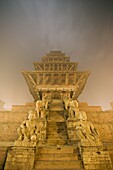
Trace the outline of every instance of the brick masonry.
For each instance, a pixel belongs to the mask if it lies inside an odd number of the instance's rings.
[[[10,142],[13,142],[18,138],[17,129],[22,122],[22,121],[26,119],[28,114],[28,111],[33,109],[34,111],[34,103],[27,103],[26,105],[18,106],[13,106],[11,110],[12,111],[0,111],[0,152],[0,167],[2,167],[4,163],[6,157],[6,153],[9,146],[10,148]],[[88,104],[86,103],[80,103],[79,105],[79,109],[85,111],[86,111],[87,117],[88,117],[88,121],[92,122],[99,132],[100,134],[100,138],[101,140],[107,148],[110,154],[110,156],[113,164],[113,111],[102,111],[100,106],[88,106]],[[3,147],[3,143],[4,141],[4,145]],[[2,146],[1,144],[2,142]]]

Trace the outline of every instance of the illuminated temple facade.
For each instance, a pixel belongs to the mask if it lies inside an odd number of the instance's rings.
[[[79,101],[79,96],[82,92],[90,75],[90,71],[78,71],[78,62],[71,62],[69,57],[60,51],[51,51],[41,58],[41,62],[34,62],[34,71],[21,71],[24,77],[30,92],[34,100],[24,105],[13,105],[11,111],[0,111],[0,169],[3,170],[52,170],[100,170],[112,170],[113,156],[113,110],[107,111],[102,111],[101,106],[90,106],[85,102]]]
[[[51,51],[51,52],[46,55],[47,56],[42,57],[42,62],[38,62],[34,63],[35,71],[23,71],[23,74],[25,78],[28,85],[30,91],[35,101],[38,99],[37,96],[37,92],[39,92],[41,99],[46,94],[51,96],[54,99],[61,99],[62,96],[68,94],[71,98],[72,96],[76,99],[77,99],[85,85],[86,82],[89,75],[89,71],[79,72],[77,70],[78,63],[76,62],[70,62],[70,57],[66,57],[65,54],[60,51]]]

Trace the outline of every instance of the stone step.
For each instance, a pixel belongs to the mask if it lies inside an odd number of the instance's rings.
[[[66,125],[65,121],[61,122],[57,121],[59,122],[54,122],[50,121],[46,124],[49,126],[57,126],[61,125],[62,126],[66,126],[65,123]]]
[[[58,129],[58,127],[47,127],[47,131],[57,131]]]
[[[59,132],[58,130],[54,131],[52,129],[48,129],[50,130],[46,130],[48,131],[45,133],[53,135],[56,134],[62,135],[60,134],[64,135],[68,133],[67,132],[66,129],[64,132],[64,130]]]
[[[64,118],[61,116],[50,116],[48,120],[49,121],[54,123],[59,122],[64,122]]]
[[[49,122],[48,121],[48,125],[56,125],[56,122],[51,122],[53,121]]]
[[[47,129],[52,128],[56,129],[55,128],[57,129],[58,127],[56,123],[54,124],[47,124]]]
[[[49,130],[51,131],[48,131],[46,132],[47,136],[53,136],[51,135],[56,136],[65,136],[63,137],[68,136],[66,131],[62,132],[56,132]]]
[[[58,112],[56,108],[56,112],[54,109],[52,112],[51,107],[49,110],[51,111],[48,113],[52,114],[56,114],[55,113],[63,115],[64,113],[64,111],[60,110],[62,111],[58,110]],[[52,107],[53,107],[53,106],[52,105]],[[58,107],[59,107],[59,106],[58,105]],[[61,107],[60,106],[60,108],[61,108]],[[63,107],[62,106],[62,108],[63,108]]]
[[[50,116],[60,116],[64,117],[64,112],[63,114],[64,111],[56,109],[58,110],[54,111],[56,110],[50,110],[49,115]]]
[[[57,170],[85,170],[82,168],[56,168],[58,169],[54,169]],[[39,168],[41,169],[37,169],[40,170],[55,170],[52,168]],[[36,169],[32,168],[34,169],[32,170],[38,170]]]
[[[47,129],[49,127],[57,127],[57,126],[56,122],[53,122],[53,124],[48,123],[47,125]]]
[[[50,109],[50,111],[64,111],[64,108],[59,106],[51,106]]]
[[[66,145],[60,145],[62,146],[58,145],[60,146],[51,146],[47,147],[49,146],[45,147],[39,147],[37,153],[43,154],[41,153],[45,154],[52,153],[63,153],[61,154],[66,153],[72,153],[70,154],[78,152],[77,151],[77,147],[70,146]]]
[[[47,124],[47,126],[48,130],[50,128],[55,128],[64,129],[65,131],[66,127],[66,124],[65,126],[64,122],[60,122],[60,124],[54,123],[56,124]]]
[[[46,143],[47,143],[51,144],[49,143],[58,145],[61,144],[59,145],[63,144],[61,145],[66,144],[67,144],[68,140],[66,139],[57,139],[59,138],[55,139],[49,139],[51,138],[47,139],[46,138]]]
[[[49,121],[47,125],[51,126],[55,126],[57,122],[55,122]]]
[[[46,138],[47,142],[50,141],[48,142],[59,141],[60,140],[61,141],[62,140],[67,141],[68,140],[67,136],[63,137],[61,136],[51,137],[53,136],[49,136]]]
[[[59,132],[61,133],[56,132],[56,133],[52,131],[50,131],[46,133],[48,138],[48,136],[53,137],[55,136],[56,137],[67,137],[67,135],[68,137],[67,132]]]
[[[58,102],[51,102],[50,106],[62,106],[63,108],[63,103],[60,101],[56,101]]]
[[[48,137],[47,139],[46,137],[46,142],[51,142],[51,143],[55,142],[57,145],[57,142],[62,141],[68,141],[68,138],[66,137],[62,138],[64,137],[55,137],[51,138],[53,137]]]
[[[61,102],[63,101],[52,101],[50,105],[50,108],[52,106],[56,106],[63,107],[65,105]]]
[[[51,126],[58,125],[56,124],[60,121],[56,122],[49,121],[47,125]]]
[[[49,119],[48,117],[48,122],[55,122],[53,123],[60,122],[64,122],[64,118],[60,117],[61,118],[55,117],[50,117]]]
[[[59,125],[58,126],[57,121],[54,121],[53,124],[49,124],[48,122],[47,127],[52,127],[50,128],[55,127],[59,127]],[[59,123],[61,123],[61,127],[62,125],[63,127],[62,123],[64,123],[64,121],[61,122],[59,119]]]
[[[48,135],[57,135],[55,134],[60,135],[67,135],[67,131],[62,131],[58,132],[58,131],[49,130],[45,133]]]
[[[49,134],[57,134],[58,133],[58,129],[57,128],[54,132],[54,129],[47,129],[46,133]]]
[[[66,135],[67,133],[67,131],[61,131],[59,132],[58,130],[54,131],[50,129],[51,130],[47,130],[46,134],[49,135]]]
[[[62,100],[60,99],[52,99],[52,103],[62,103]]]
[[[49,146],[53,146],[60,145],[66,145],[67,143],[68,142],[63,142],[59,141],[59,142],[54,143],[56,142],[51,142],[45,143]]]
[[[49,137],[53,137],[51,138],[56,137],[65,138],[66,137],[67,139],[67,133],[66,132],[64,133],[58,133],[50,132],[46,134],[48,138]]]
[[[56,110],[60,111],[63,111],[64,109],[64,107],[60,105],[51,105],[49,109],[51,110],[49,111],[58,111]]]
[[[59,123],[51,124],[47,124],[47,130],[52,130],[50,129],[55,130],[60,130],[58,131],[62,130],[60,131],[66,131],[67,130],[67,126],[63,123],[65,122],[61,122]]]
[[[60,142],[63,144],[67,143],[67,139],[65,138],[66,139],[58,138],[49,138],[45,140],[47,141],[45,142],[50,143],[56,143],[56,145]]]
[[[54,112],[52,111],[56,112],[54,111],[63,112],[64,111],[64,107],[57,105],[53,106],[52,106],[49,108],[50,112]]]
[[[63,129],[55,128],[57,129],[51,128],[47,128],[47,134],[48,132],[59,133],[67,133],[67,129]]]
[[[52,103],[51,102],[50,109],[53,108],[63,108],[64,110],[64,105],[60,103]]]
[[[40,154],[41,153],[37,154],[35,159],[38,160],[48,160],[49,157],[49,160],[54,160],[52,161],[57,160],[63,160],[67,161],[72,160],[78,160],[78,155],[73,153],[48,153]]]
[[[54,128],[54,129],[57,128],[62,130],[63,128],[65,130],[66,129],[66,125],[63,125],[63,122],[60,122],[60,124],[54,123],[56,124],[47,124],[47,129]]]
[[[51,103],[51,105],[63,105],[63,102],[61,100],[53,99]]]
[[[64,105],[61,103],[51,103],[50,105],[50,109],[54,107],[57,108],[64,108]]]
[[[63,129],[55,128],[57,129],[52,128],[54,129],[51,128],[47,128],[47,131],[45,132],[50,133],[54,133],[52,134],[57,133],[59,134],[60,133],[64,134],[67,133],[67,129]]]
[[[64,122],[64,117],[61,115],[50,115],[48,118],[49,121],[54,122]]]
[[[67,139],[67,133],[48,133],[46,134],[48,139],[48,137],[54,138],[53,137],[55,138],[58,137],[65,138],[66,137]]]
[[[50,131],[59,133],[67,132],[67,130],[68,129],[60,128],[50,127],[52,128],[48,127],[47,130],[47,132],[52,132]],[[55,130],[56,130],[57,131],[55,131]]]
[[[67,140],[65,139],[47,139],[46,142],[50,144],[61,145],[67,144]]]
[[[77,160],[71,161],[52,161],[46,160],[48,161],[44,160],[46,161],[36,161],[34,167],[34,168],[38,170],[41,169],[45,169],[46,168],[56,170],[54,169],[58,169],[67,168],[68,166],[68,169],[73,168],[80,168],[78,169],[82,168],[82,166],[81,161]]]
[[[61,135],[65,134],[63,135],[67,134],[67,130],[62,130],[56,129],[56,131],[55,131],[52,129],[47,129],[46,133],[49,134],[53,134],[51,135],[58,134],[60,135],[63,134]]]
[[[55,129],[57,131],[55,132],[59,132],[57,133],[62,132],[67,132],[67,129],[56,127],[47,127],[47,131],[53,131],[53,133]]]

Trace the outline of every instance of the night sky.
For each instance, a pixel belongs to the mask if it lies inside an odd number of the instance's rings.
[[[34,70],[33,63],[41,60],[41,57],[51,50],[61,50],[71,57],[71,61],[79,62],[78,70],[82,71],[86,70],[90,70],[91,74],[85,87],[85,88],[79,98],[79,101],[83,102],[87,102],[91,105],[101,105],[103,109],[110,109],[110,104],[113,100],[113,0],[0,0],[0,99],[6,103],[6,107],[10,107],[15,104],[25,104],[25,102],[33,101],[33,99],[29,92],[27,85],[21,73],[21,70]]]

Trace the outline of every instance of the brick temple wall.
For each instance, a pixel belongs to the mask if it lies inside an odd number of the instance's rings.
[[[35,107],[34,103],[26,103],[26,105],[17,105],[12,106],[12,107],[11,111],[0,111],[0,168],[3,165],[5,160],[7,149],[12,146],[14,141],[18,138],[17,129],[20,125],[22,122],[22,121],[26,119],[28,114],[28,111],[34,109]],[[85,111],[86,111],[87,116],[89,121],[91,121],[100,133],[100,137],[102,141],[109,151],[112,161],[113,163],[113,111],[102,111],[101,107],[99,106],[88,106],[88,104],[83,102],[84,103],[80,102],[82,103],[79,103],[79,109]]]
[[[27,119],[28,113],[28,111],[34,109],[34,103],[30,104],[32,103],[27,103],[26,105],[14,106],[16,105],[12,106],[12,107],[11,111],[0,111],[0,170],[2,170],[4,166],[5,161],[8,149],[13,146],[15,140],[18,138],[17,129],[23,121]]]
[[[109,152],[111,159],[113,165],[113,110],[106,111],[102,111],[101,107],[99,106],[88,106],[88,104],[86,103],[80,103],[80,110],[86,111],[87,116],[88,120],[88,121],[92,122],[98,131],[100,135],[100,138],[102,142],[104,145],[104,146],[106,150],[106,147]]]

